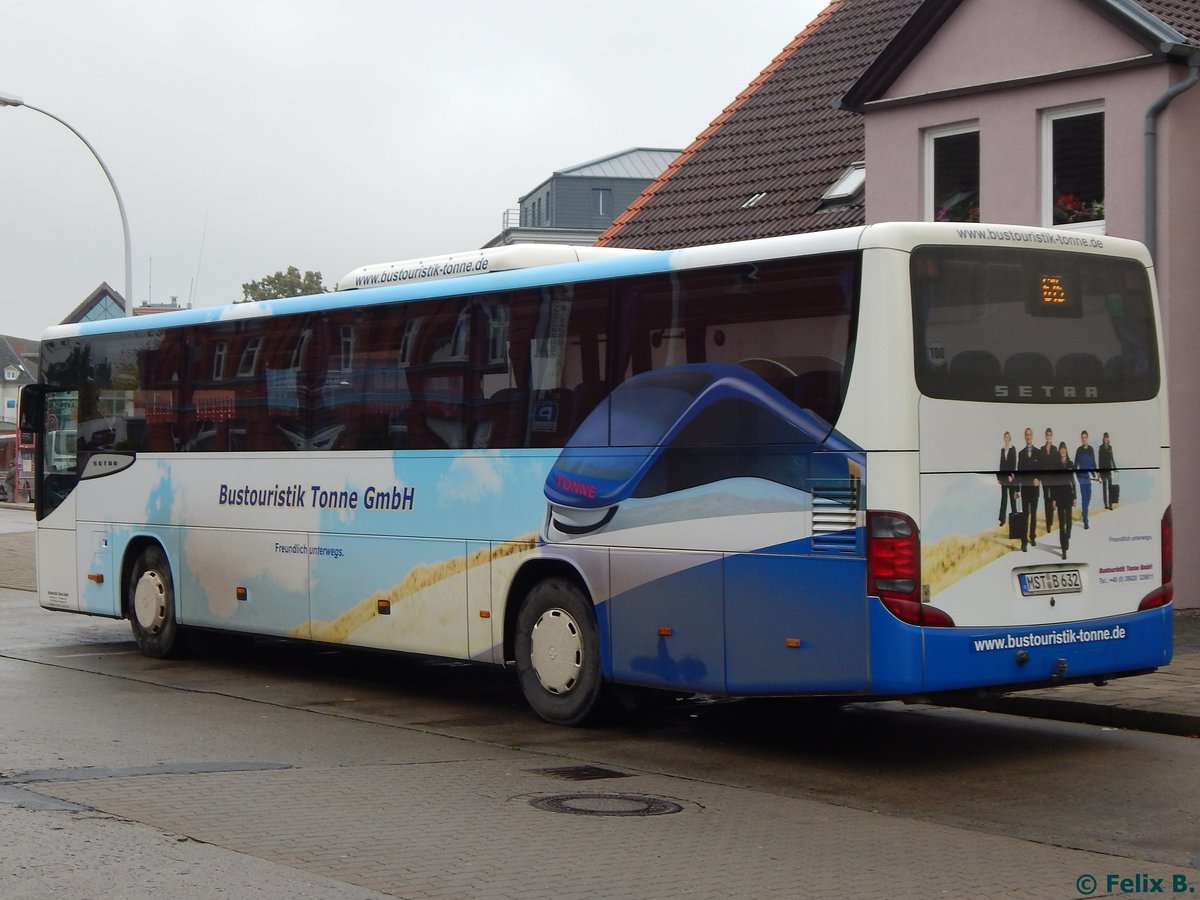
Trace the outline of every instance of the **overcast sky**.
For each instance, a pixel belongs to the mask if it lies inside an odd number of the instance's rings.
[[[125,203],[131,230],[134,299],[212,306],[242,298],[241,284],[291,266],[321,271],[328,285],[358,265],[477,248],[501,231],[502,213],[553,171],[635,146],[685,148],[826,4],[826,0],[613,0],[585,3],[562,0],[442,0],[0,0],[0,90],[63,118],[90,141],[111,171]],[[124,291],[123,241],[116,201],[103,173],[83,143],[57,122],[28,109],[0,108],[0,333],[37,338],[104,281]]]

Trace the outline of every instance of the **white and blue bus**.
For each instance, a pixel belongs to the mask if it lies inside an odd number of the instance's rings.
[[[41,381],[22,395],[22,429],[36,434],[39,602],[49,609],[129,619],[143,653],[176,656],[192,630],[217,630],[511,665],[532,708],[551,723],[581,723],[611,690],[654,689],[680,695],[929,698],[964,690],[1011,690],[1145,673],[1171,661],[1171,528],[1165,383],[1151,262],[1141,245],[1113,238],[1004,225],[889,224],[677,251],[597,254],[580,262],[522,265],[520,250],[494,266],[485,252],[351,272],[338,293],[51,328],[42,342]]]

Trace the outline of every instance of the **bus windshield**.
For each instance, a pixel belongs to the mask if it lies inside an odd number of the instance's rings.
[[[1153,308],[1147,270],[1134,260],[1022,248],[917,247],[911,261],[915,349],[918,385],[925,395],[938,398],[1023,403],[1100,402],[1145,400],[1158,395],[1159,375]]]

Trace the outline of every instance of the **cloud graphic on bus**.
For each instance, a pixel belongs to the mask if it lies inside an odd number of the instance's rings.
[[[476,451],[481,455],[463,456],[454,459],[445,475],[439,480],[437,488],[438,496],[444,500],[473,501],[482,500],[485,496],[502,494],[509,479],[510,461],[498,455],[482,455],[487,451]]]

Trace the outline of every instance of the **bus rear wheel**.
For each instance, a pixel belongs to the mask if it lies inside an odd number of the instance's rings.
[[[592,604],[580,589],[567,579],[554,577],[538,582],[526,596],[518,614],[515,649],[518,677],[525,698],[537,715],[552,724],[575,725],[583,723],[597,711],[603,686],[597,625]]]
[[[154,658],[170,658],[182,655],[183,640],[176,618],[174,588],[170,566],[161,548],[155,545],[144,549],[133,566],[128,586],[128,613],[134,637],[143,655]]]

